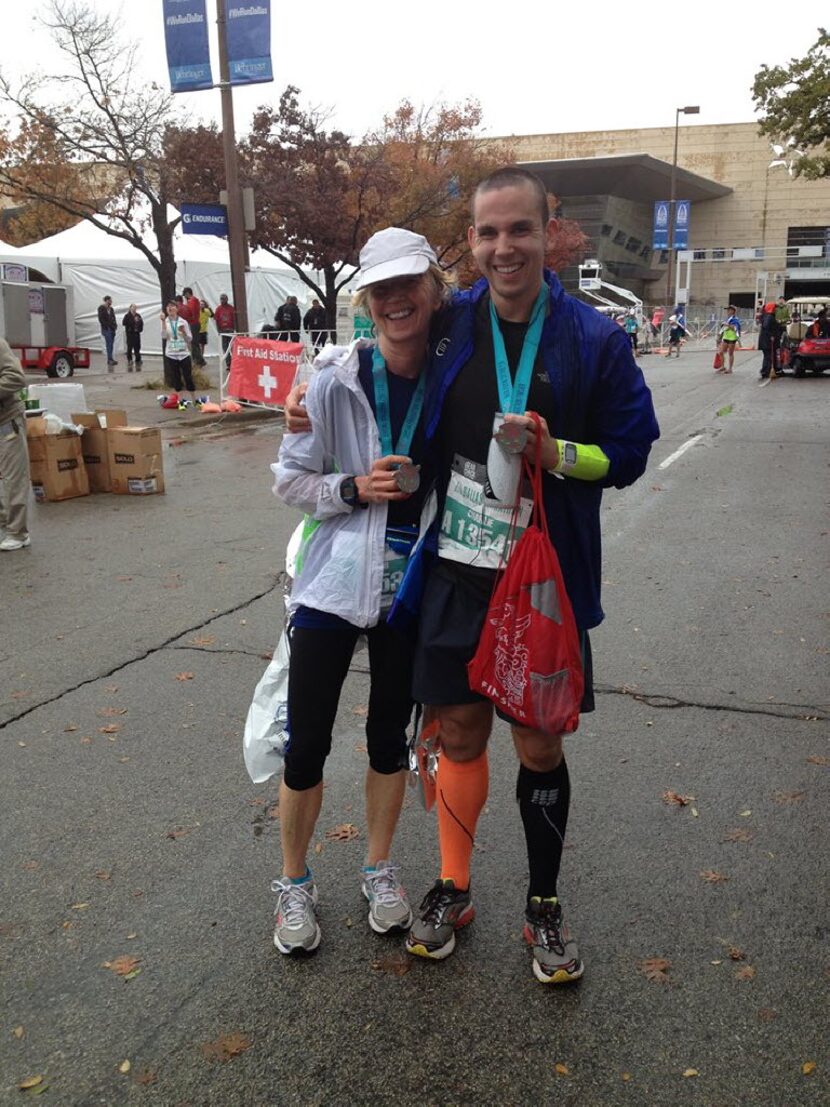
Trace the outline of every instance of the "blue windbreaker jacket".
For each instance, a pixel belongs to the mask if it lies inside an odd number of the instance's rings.
[[[557,551],[578,627],[587,630],[602,622],[600,509],[603,487],[624,488],[643,475],[652,444],[660,436],[650,392],[632,353],[630,342],[620,327],[590,306],[566,294],[556,276],[547,270],[544,277],[550,288],[551,309],[545,322],[539,348],[554,396],[556,417],[549,429],[553,437],[601,447],[610,460],[609,472],[603,481],[592,482],[544,475],[544,499],[550,534]],[[444,318],[443,333],[436,336],[425,402],[425,428],[428,442],[438,435],[442,406],[448,390],[473,351],[476,307],[488,288],[483,279],[470,290],[457,294]],[[437,547],[437,527],[429,544],[434,551]]]

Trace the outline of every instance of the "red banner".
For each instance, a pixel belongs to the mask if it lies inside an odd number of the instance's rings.
[[[234,337],[232,346],[231,367],[226,389],[228,395],[244,401],[274,406],[283,404],[291,388],[303,355],[304,348],[302,343],[285,342],[251,337]]]

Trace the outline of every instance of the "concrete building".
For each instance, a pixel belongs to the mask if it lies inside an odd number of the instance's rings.
[[[688,315],[703,317],[732,303],[748,313],[760,297],[830,294],[830,179],[808,181],[793,177],[754,123],[715,125],[688,125],[680,118],[676,199],[692,201],[689,231]],[[578,221],[591,242],[586,256],[600,259],[605,279],[630,289],[651,305],[675,300],[676,280],[667,291],[667,251],[652,251],[653,202],[669,199],[675,130],[668,128],[518,136],[502,140],[513,144],[518,162],[537,172],[561,202],[561,215]],[[562,274],[567,287],[576,287],[576,268]],[[680,265],[681,287],[687,282],[685,265]]]

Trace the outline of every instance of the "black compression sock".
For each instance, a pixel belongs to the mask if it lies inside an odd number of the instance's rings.
[[[570,802],[570,781],[564,756],[558,767],[551,772],[541,773],[533,772],[521,764],[517,781],[517,797],[525,832],[530,876],[528,898],[535,896],[545,898],[557,896],[557,884]]]

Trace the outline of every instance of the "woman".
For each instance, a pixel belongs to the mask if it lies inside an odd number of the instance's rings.
[[[167,304],[166,313],[161,314],[161,329],[164,352],[164,368],[165,384],[177,392],[181,392],[183,387],[190,393],[191,403],[195,408],[196,401],[195,390],[192,374],[191,352],[193,339],[190,327],[186,320],[180,318],[178,306],[174,300]]]
[[[729,305],[727,317],[721,324],[719,330],[720,341],[719,352],[721,354],[722,364],[715,372],[728,374],[733,372],[734,358],[734,353],[741,335],[741,323],[737,313],[737,308],[733,305]]]
[[[134,360],[136,371],[141,371],[142,367],[141,348],[141,334],[143,330],[143,319],[138,310],[136,304],[131,304],[128,311],[122,319],[122,325],[125,329],[127,360],[128,372],[132,372]]]
[[[208,329],[210,319],[214,317],[214,312],[208,305],[204,299],[200,299],[199,330],[199,351],[202,363],[205,363],[205,352],[208,341]]]
[[[303,509],[313,518],[290,600],[289,742],[280,794],[280,823],[284,873],[272,886],[278,894],[273,942],[281,953],[312,952],[322,939],[316,916],[317,890],[305,859],[322,801],[324,764],[330,748],[340,693],[359,635],[367,634],[371,683],[366,729],[369,763],[366,778],[367,857],[360,881],[369,906],[369,924],[375,932],[409,928],[413,915],[389,853],[405,790],[406,730],[412,710],[411,687],[412,640],[384,621],[417,534],[427,479],[418,473],[423,441],[421,423],[427,343],[432,320],[449,292],[449,282],[427,240],[409,231],[391,228],[373,235],[360,254],[361,269],[355,306],[370,314],[379,337],[376,345],[361,339],[347,347],[328,346],[319,356],[306,399],[312,431],[284,437],[277,462],[275,492],[286,502]]]

